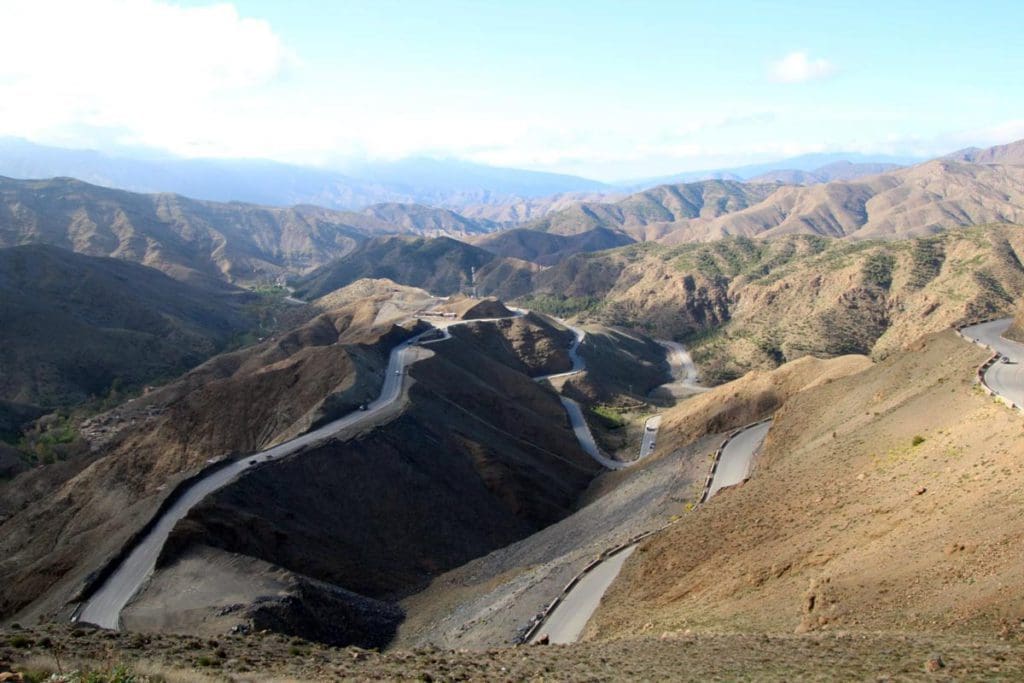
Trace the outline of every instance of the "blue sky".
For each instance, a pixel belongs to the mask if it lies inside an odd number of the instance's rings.
[[[1024,21],[1024,2],[897,2],[519,2],[419,1],[171,3],[152,0],[32,0],[0,1],[0,134],[65,145],[109,148],[150,147],[188,156],[246,156],[337,166],[352,158],[396,158],[412,155],[452,156],[487,163],[616,179],[770,160],[810,152],[843,150],[921,156],[1024,138],[1024,48],[1018,32]]]

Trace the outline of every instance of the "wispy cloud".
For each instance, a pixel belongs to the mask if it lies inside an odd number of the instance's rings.
[[[780,83],[801,83],[826,78],[836,73],[836,67],[830,62],[823,58],[811,58],[806,51],[793,51],[770,65],[769,76],[772,81]]]

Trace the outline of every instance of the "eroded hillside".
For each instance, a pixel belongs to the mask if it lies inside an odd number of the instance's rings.
[[[789,236],[772,240],[735,239],[670,247],[644,243],[602,253],[576,256],[533,277],[533,293],[521,299],[526,306],[644,330],[654,336],[686,341],[694,347],[694,355],[707,381],[729,380],[753,368],[765,368],[806,355],[857,353],[885,356],[924,334],[980,318],[1009,313],[1024,290],[1024,233],[1016,226],[998,226],[948,231],[933,237],[894,241],[841,241],[812,236]]]
[[[387,323],[378,327],[373,324],[387,297],[363,301],[316,315],[306,324],[250,348],[215,357],[183,377],[81,425],[79,430],[95,447],[87,455],[49,467],[29,471],[3,484],[0,576],[4,585],[0,613],[8,617],[46,593],[46,600],[33,606],[33,614],[51,614],[74,595],[87,573],[96,569],[148,519],[164,495],[181,479],[203,467],[208,459],[231,453],[249,452],[285,440],[376,395],[389,349],[410,332]]]
[[[1019,417],[981,392],[974,383],[975,369],[988,353],[946,332],[928,337],[860,373],[824,382],[790,398],[778,413],[752,478],[740,487],[722,492],[710,503],[644,544],[627,564],[587,630],[591,638],[681,630],[777,633],[840,629],[1020,636],[1023,576],[1018,550],[1024,536],[1020,495],[1024,466],[1019,456],[1024,450]]]

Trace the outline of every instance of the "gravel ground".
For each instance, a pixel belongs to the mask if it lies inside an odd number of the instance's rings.
[[[224,637],[214,641],[185,636],[127,634],[54,625],[46,630],[11,630],[0,632],[0,671],[25,671],[34,676],[56,668],[54,654],[58,654],[65,670],[74,667],[108,670],[120,662],[139,672],[159,671],[151,680],[177,681],[394,680],[445,681],[478,680],[513,681],[755,680],[766,681],[873,680],[877,681],[1020,680],[1024,677],[1024,644],[1014,641],[971,641],[959,638],[861,633],[814,634],[805,636],[665,633],[655,636],[561,646],[528,646],[481,651],[420,649],[382,653],[354,648],[332,648],[271,634]]]
[[[576,513],[524,540],[498,550],[438,577],[429,588],[402,602],[408,614],[392,647],[432,646],[481,649],[513,644],[532,617],[559,593],[571,578],[604,550],[645,531],[660,527],[674,516],[687,514],[687,505],[698,497],[710,461],[708,457],[722,440],[721,435],[712,435],[671,453],[626,470],[607,473],[598,478],[584,496]]]

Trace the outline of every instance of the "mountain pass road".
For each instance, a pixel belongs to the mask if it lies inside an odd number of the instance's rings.
[[[1024,343],[1009,340],[1002,336],[1013,321],[1009,318],[1002,319],[963,328],[960,332],[968,338],[992,348],[1010,361],[1009,363],[997,362],[985,372],[985,382],[992,391],[1012,401],[1015,405],[1024,408]]]

